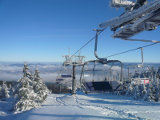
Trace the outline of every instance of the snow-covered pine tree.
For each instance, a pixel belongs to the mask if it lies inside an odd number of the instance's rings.
[[[160,83],[158,76],[157,78],[157,74],[155,78],[156,79],[155,92],[155,101],[158,102],[160,98],[160,85],[159,81]]]
[[[8,88],[5,82],[3,82],[0,92],[0,99],[5,99],[10,97]]]
[[[18,82],[19,88],[17,97],[17,101],[14,108],[16,112],[20,111],[24,111],[28,110],[37,106],[37,102],[36,104],[35,99],[37,96],[34,92],[32,85],[31,87],[30,84],[31,80],[30,79],[26,77],[22,77]]]
[[[156,96],[156,100],[157,102],[160,101],[160,66],[157,71],[156,80],[157,78],[157,85]]]
[[[140,98],[140,94],[139,85],[137,84],[135,84],[134,89],[133,98],[135,99],[139,99]]]
[[[154,74],[155,72],[153,66],[148,73],[147,71],[147,77],[150,79],[149,84],[145,85],[146,89],[144,90],[146,90],[144,96],[143,100],[144,99],[146,101],[153,101],[154,95],[154,83],[155,85],[154,81],[155,83],[154,78]]]
[[[39,73],[38,69],[35,70],[34,79],[34,86],[33,87],[34,91],[37,95],[37,103],[42,103],[46,98],[49,92],[48,88],[46,86],[43,82],[40,76],[39,77]]]
[[[1,97],[1,93],[2,87],[0,83],[0,85],[0,95]],[[0,97],[0,99],[1,99],[1,98]]]
[[[33,77],[33,76],[30,71],[28,66],[25,62],[23,69],[23,78],[28,78],[30,82],[29,83],[30,86],[33,86],[33,81],[32,83]],[[18,79],[18,84],[16,85],[14,89],[15,89],[14,92],[15,95],[18,95],[16,94],[20,91],[19,90],[22,86],[21,80],[22,78],[19,80]]]
[[[152,79],[149,83],[149,84],[146,85],[146,94],[144,96],[144,100],[147,101],[152,101]]]
[[[159,101],[159,91],[160,93],[159,88],[159,80],[157,78],[157,73],[153,67],[151,69],[151,76],[150,80],[151,78],[150,85],[150,101]]]
[[[26,63],[24,64],[23,73],[24,75],[22,76],[27,77],[32,80],[33,78],[31,72],[29,72],[29,69],[27,64]]]
[[[122,84],[122,88],[121,95],[125,95],[128,89],[128,83],[125,79]]]
[[[146,84],[143,84],[141,87],[141,98],[143,99],[147,92],[146,88]]]
[[[133,90],[133,84],[131,83],[129,83],[127,88],[125,96],[133,96],[133,92],[134,88]]]
[[[155,101],[156,99],[157,86],[157,82],[156,75],[153,76],[152,89],[152,100]]]
[[[23,76],[19,81],[18,79],[18,84],[17,84],[15,92],[17,95],[17,101],[14,107],[15,111],[17,112],[21,111],[20,112],[32,109],[33,108],[40,105],[46,98],[49,92],[49,91],[45,85],[42,81],[42,80],[39,75],[39,72],[36,68],[35,73],[33,78],[32,74],[29,71],[29,69],[27,65],[28,64],[25,64],[23,70]]]
[[[160,80],[160,66],[157,71],[157,78],[159,78]]]
[[[25,63],[23,70],[23,76],[22,78],[18,80],[18,84],[16,86],[15,95],[16,93],[17,100],[15,105],[14,108],[16,112],[20,111],[24,111],[28,110],[37,106],[37,104],[35,100],[37,98],[37,94],[34,92],[33,87],[33,81],[30,79],[31,75],[28,71],[29,70],[27,65]]]

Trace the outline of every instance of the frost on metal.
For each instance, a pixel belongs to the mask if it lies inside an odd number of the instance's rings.
[[[131,7],[135,5],[135,2],[127,0],[111,0],[110,5],[112,7],[117,7],[117,8],[121,7],[125,7],[126,8]]]
[[[118,8],[119,7],[124,7],[125,9],[124,13],[121,15],[117,17],[102,23],[98,26],[101,28],[105,28],[110,27],[112,31],[114,31],[113,37],[116,38],[120,38],[125,39],[133,36],[145,30],[149,31],[150,30],[155,30],[160,24],[160,0],[153,0],[147,3],[146,0],[138,0],[135,2],[127,0],[112,0],[111,2],[111,6],[114,7]]]

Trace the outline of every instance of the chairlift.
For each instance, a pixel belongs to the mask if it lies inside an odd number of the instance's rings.
[[[100,70],[97,66],[99,65],[97,64],[104,65],[98,62],[100,61],[96,60],[92,60],[94,61],[89,61],[85,62],[85,63],[82,68],[82,72],[80,82],[81,80],[81,85],[82,89],[88,92],[91,91],[89,92],[94,91],[108,91],[112,89],[108,81],[105,81],[104,72],[101,67],[101,69]],[[88,75],[90,76],[85,76]]]
[[[71,78],[73,76],[70,74],[62,74],[61,77],[64,78]]]
[[[58,78],[57,77],[56,82],[61,82],[65,80],[61,78],[60,78]]]
[[[123,69],[122,62],[118,60],[107,60],[107,58],[100,58],[97,53],[98,39],[99,32],[103,31],[101,30],[96,30],[95,44],[94,53],[94,54],[96,58],[96,60],[93,60],[85,62],[82,68],[81,76],[80,78],[81,88],[86,91],[84,92],[93,91],[110,91],[117,90],[121,83],[123,78],[122,79],[123,75],[123,72],[122,74]],[[107,80],[106,76],[107,72],[108,71],[104,69],[104,67],[105,67],[110,64],[112,64],[110,68],[110,72],[112,67],[113,67],[114,63],[119,63],[120,65],[120,78],[117,82],[116,80],[111,81]],[[89,78],[90,81],[87,81],[85,77],[84,77],[86,73],[86,72],[90,71],[92,72],[92,76],[93,76],[92,80]],[[93,68],[92,66],[93,69],[87,70],[89,69],[85,70],[87,69],[84,69],[89,67],[85,67],[89,64],[92,64]],[[102,80],[98,79],[98,77],[96,78],[95,74],[98,73],[101,78],[103,73],[103,77],[104,76]],[[103,67],[103,69],[101,68],[102,69],[97,69],[97,64],[102,65]],[[115,88],[115,84],[116,82],[117,86]]]
[[[82,68],[82,74],[81,74],[81,78],[80,81],[81,81],[81,86],[83,90],[85,90],[86,92],[92,92],[93,91],[95,92],[95,91],[112,91],[115,90],[120,85],[120,81],[122,81],[119,79],[119,80],[113,80],[113,79],[111,80],[111,79],[107,79],[107,76],[111,77],[109,73],[111,72],[109,71],[111,67],[109,67],[109,65],[108,66],[105,66],[106,64],[105,65],[104,64],[103,65],[101,61],[98,60],[88,61],[88,62],[85,62],[85,64],[83,65],[83,68]],[[90,76],[86,76],[86,73],[88,75],[89,74]],[[86,67],[86,66],[89,66],[89,67]],[[92,66],[91,68],[90,66]],[[93,69],[92,67],[94,67]],[[107,70],[106,68],[108,68]],[[106,68],[105,68],[106,67]]]
[[[99,32],[103,31],[101,30],[96,30],[95,44],[94,54],[98,61],[100,63],[104,65],[112,64],[110,70],[112,68],[115,63],[119,63],[120,65],[121,72],[120,70],[121,73],[120,76],[120,80],[122,83],[123,75],[123,65],[121,61],[117,60],[109,60],[106,58],[102,58],[98,56],[97,51],[98,42]]]
[[[56,80],[56,82],[60,83],[64,83],[70,80],[71,80],[72,77],[70,68],[68,67],[70,66],[65,66],[63,64],[59,72],[58,73]]]
[[[144,65],[144,59],[143,52],[143,48],[139,49],[141,50],[141,61],[142,59],[141,64],[135,65],[137,66],[131,66],[134,67],[135,70],[134,75],[132,75],[131,79],[130,79],[133,84],[149,84],[150,78],[148,78],[152,76],[151,73],[152,75],[150,68],[148,66]]]

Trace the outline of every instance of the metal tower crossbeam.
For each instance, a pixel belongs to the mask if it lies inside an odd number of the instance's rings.
[[[131,37],[145,30],[153,30],[160,25],[160,9],[157,10],[157,11],[153,13],[148,15],[148,16],[143,17],[137,21],[133,24],[130,24],[126,26],[125,27],[120,29],[119,31],[114,33],[112,36],[113,38],[117,38],[126,39]]]
[[[138,18],[144,15],[155,11],[159,9],[160,7],[160,0],[156,0],[151,2],[150,3],[150,4],[145,5],[141,7],[138,9],[132,11],[128,11],[128,12],[124,14],[119,17],[115,18],[100,24],[100,26],[99,24],[100,28],[114,27],[118,27],[118,26],[122,25],[122,24],[132,20],[136,18]]]

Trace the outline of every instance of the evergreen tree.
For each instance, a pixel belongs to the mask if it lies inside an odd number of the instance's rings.
[[[139,99],[140,98],[140,94],[139,85],[137,84],[136,83],[134,87],[133,98],[135,99]]]
[[[36,101],[35,103],[35,98],[38,96],[34,93],[33,88],[30,84],[31,80],[30,79],[26,77],[22,77],[18,82],[18,88],[19,88],[17,96],[17,101],[14,108],[16,112],[19,111],[24,111],[28,110],[37,106]]]
[[[147,93],[146,86],[146,84],[144,84],[142,85],[141,96],[142,100],[144,98],[146,93]]]
[[[152,90],[151,88],[152,92],[152,96],[151,97],[154,102],[156,100],[156,96],[157,86],[157,82],[156,75],[154,75],[152,79],[153,79],[152,82]]]
[[[0,99],[5,99],[10,97],[8,88],[6,84],[4,83],[6,82],[3,82],[2,87],[0,89]]]
[[[2,89],[1,84],[0,86],[0,95],[1,97],[1,93]],[[0,99],[1,99],[2,98],[0,98]]]
[[[27,77],[32,80],[32,75],[29,71],[28,65],[26,64],[24,64],[23,73],[24,74],[23,77]]]
[[[156,77],[155,80],[156,78],[156,86],[154,87],[156,87],[155,100],[157,103],[159,101],[160,97],[160,87],[159,78]]]
[[[43,84],[42,80],[39,75],[39,71],[37,70],[35,70],[34,78],[32,75],[29,71],[29,69],[27,65],[25,63],[23,70],[23,76],[19,81],[18,79],[18,84],[17,84],[15,92],[17,97],[17,101],[14,107],[14,108],[16,112],[20,111],[24,111],[29,110],[39,105],[46,99],[48,92],[48,90],[44,83]]]
[[[127,81],[123,81],[122,86],[122,88],[121,95],[125,95],[128,89],[128,82]]]
[[[160,68],[159,66],[157,73],[157,78],[160,79]]]
[[[151,83],[147,84],[146,95],[145,93],[144,100],[147,101],[152,101],[152,83],[150,82]]]
[[[37,106],[37,104],[35,100],[37,98],[37,94],[34,92],[33,87],[33,81],[31,79],[31,72],[30,74],[29,69],[27,65],[25,63],[23,70],[23,76],[22,78],[18,80],[18,84],[16,86],[15,93],[17,100],[16,104],[15,104],[14,108],[16,112],[19,111],[24,111],[28,110]]]
[[[125,96],[132,96],[133,94],[133,89],[134,91],[133,86],[133,85],[134,84],[130,83],[127,88]]]
[[[36,68],[34,76],[34,85],[33,89],[34,87],[34,92],[38,95],[37,100],[37,102],[42,103],[46,98],[49,92],[49,91],[46,86],[43,82],[39,75],[39,72]]]

